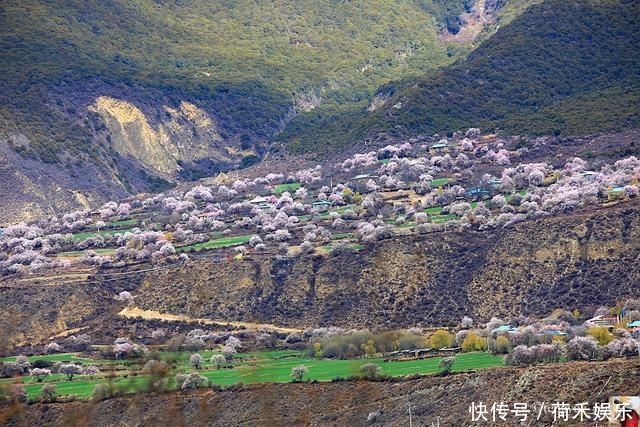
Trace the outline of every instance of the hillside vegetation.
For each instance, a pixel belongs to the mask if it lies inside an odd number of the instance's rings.
[[[640,123],[640,23],[637,18],[640,13],[640,3],[608,0],[599,2],[550,0],[533,5],[473,51],[464,61],[419,79],[410,79],[385,85],[377,92],[390,98],[383,106],[372,113],[361,111],[332,117],[309,128],[306,123],[291,129],[282,136],[296,150],[321,150],[333,145],[340,146],[376,133],[411,134],[456,131],[476,124],[487,129],[499,128],[511,132],[535,134],[585,134],[614,129],[637,127]]]
[[[443,24],[455,29],[457,16],[470,7],[469,0],[378,1],[374,2],[306,1],[253,2],[248,0],[229,2],[136,0],[131,2],[112,1],[64,2],[8,1],[0,8],[1,36],[0,82],[1,129],[25,134],[31,139],[24,153],[51,162],[59,160],[63,148],[75,153],[92,151],[92,123],[77,120],[87,98],[114,91],[114,87],[128,99],[149,107],[160,101],[175,105],[186,98],[213,115],[223,124],[227,135],[268,136],[280,127],[294,105],[296,110],[308,110],[320,104],[340,105],[367,100],[381,83],[407,75],[414,75],[451,61],[444,46],[437,41],[437,32]]]
[[[0,171],[0,197],[7,201],[0,209],[3,218],[29,220],[50,212],[93,207],[107,200],[141,192],[162,191],[180,180],[192,180],[255,163],[266,151],[271,138],[295,118],[304,123],[342,111],[363,108],[380,85],[406,76],[417,76],[447,64],[469,51],[470,43],[449,44],[439,39],[439,32],[459,30],[462,14],[472,8],[471,0],[295,1],[205,1],[199,0],[9,1],[0,4],[0,161],[10,166]]]

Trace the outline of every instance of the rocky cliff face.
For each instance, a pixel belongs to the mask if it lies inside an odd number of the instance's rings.
[[[439,326],[458,323],[462,316],[469,315],[479,320],[488,320],[493,316],[546,315],[556,308],[585,310],[635,296],[640,274],[635,266],[640,255],[640,212],[636,203],[525,222],[512,228],[489,232],[440,233],[423,236],[394,238],[356,252],[341,255],[285,258],[256,257],[238,261],[216,260],[210,254],[196,257],[188,263],[126,277],[96,274],[90,282],[65,283],[65,276],[41,279],[38,284],[29,279],[18,282],[6,281],[1,284],[0,306],[7,308],[12,330],[8,335],[16,341],[37,341],[64,329],[78,327],[97,317],[114,315],[119,309],[112,296],[121,290],[130,290],[135,296],[135,304],[141,309],[215,320],[236,320],[302,328],[326,325],[393,328],[415,326]]]
[[[16,134],[6,138],[0,137],[0,194],[5,202],[0,205],[0,224],[26,220],[73,210],[93,208],[106,201],[125,197],[130,194],[161,189],[183,178],[190,178],[192,172],[204,176],[239,165],[244,157],[256,155],[252,150],[242,150],[238,142],[223,138],[216,119],[192,103],[182,100],[174,106],[162,102],[146,104],[129,100],[132,94],[111,95],[78,97],[77,105],[73,107],[78,117],[71,117],[91,135],[91,149],[80,153],[58,152],[59,162],[49,163],[19,154],[14,147],[29,147],[31,141],[25,136]]]
[[[409,424],[408,403],[411,407],[413,425],[472,425],[469,410],[471,403],[483,402],[490,408],[493,402],[505,402],[511,409],[513,403],[525,403],[532,409],[535,402],[565,402],[570,404],[606,402],[611,395],[639,395],[640,387],[636,379],[640,371],[640,365],[637,359],[602,362],[578,362],[537,366],[526,368],[500,368],[443,377],[432,377],[400,382],[351,381],[324,383],[266,384],[225,391],[200,390],[193,392],[176,392],[117,398],[96,403],[36,404],[23,409],[8,406],[4,411],[8,425],[83,425],[94,426],[145,425],[185,425],[196,426],[229,425],[367,425],[404,426]],[[553,416],[550,410],[542,410],[538,421],[539,407],[535,407],[524,425],[552,425]],[[516,425],[511,413],[505,422],[489,422],[485,425]]]
[[[131,102],[106,96],[99,96],[89,109],[100,114],[106,125],[111,138],[113,148],[120,156],[132,158],[153,172],[174,178],[179,169],[178,161],[193,162],[204,159],[216,159],[221,162],[232,163],[235,159],[222,147],[223,141],[215,121],[208,114],[191,103],[183,101],[175,108],[165,105],[161,107],[164,116],[154,126],[146,115]]]

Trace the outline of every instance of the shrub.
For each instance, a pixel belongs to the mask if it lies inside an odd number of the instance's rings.
[[[133,301],[133,297],[131,293],[127,291],[122,291],[117,295],[113,298],[119,301],[128,303]]]
[[[285,343],[289,344],[293,344],[297,343],[302,342],[302,338],[299,334],[295,333],[290,333],[285,339]]]
[[[168,373],[169,369],[165,361],[151,360],[147,361],[142,369],[142,373],[154,377],[165,377]]]
[[[597,341],[599,345],[604,346],[608,344],[613,340],[613,336],[606,327],[599,326],[601,327],[591,327],[587,332],[588,335],[592,337]]]
[[[536,360],[536,356],[535,352],[533,348],[522,345],[518,345],[520,346],[515,347],[510,355],[508,355],[506,359],[506,363],[510,365],[528,365],[534,363]]]
[[[308,368],[304,365],[299,365],[292,368],[290,376],[291,376],[294,382],[299,382],[303,380],[304,375],[308,373]]]
[[[76,375],[80,375],[82,373],[82,369],[80,366],[73,364],[62,364],[58,369],[58,373],[66,375],[68,380],[72,381],[74,376]]]
[[[364,377],[371,380],[380,377],[381,373],[381,367],[374,363],[367,363],[360,366],[360,370]]]
[[[508,353],[511,346],[511,344],[509,340],[506,336],[502,335],[501,335],[496,338],[494,345],[494,353],[497,354],[506,354]]]
[[[221,354],[216,354],[216,355],[211,356],[210,363],[216,367],[216,369],[220,369],[227,364],[227,361],[225,357]]]
[[[442,373],[443,373],[447,374],[451,372],[453,366],[456,360],[455,356],[452,356],[444,358],[439,362],[439,368],[442,369]]]
[[[473,327],[473,320],[472,318],[468,316],[464,316],[461,321],[460,324],[460,328],[463,329],[469,329]]]
[[[191,372],[193,373],[188,374],[184,380],[181,386],[181,390],[194,389],[208,385],[208,379],[196,372]]]
[[[465,329],[458,331],[455,336],[455,340],[454,341],[457,346],[461,346],[467,336],[469,335],[470,331]]]
[[[389,351],[422,348],[427,345],[424,337],[405,331],[389,331],[377,333],[373,333],[366,331],[356,331],[346,334],[337,328],[320,328],[313,331],[312,335],[311,350],[313,355],[320,356],[344,359],[358,357],[370,357],[378,353],[384,353]]]
[[[471,331],[473,332],[469,332],[462,343],[462,351],[465,352],[478,351],[482,351],[486,350],[487,344],[486,338],[481,337],[477,332]]]
[[[627,357],[640,356],[640,341],[632,338],[624,338],[611,341],[604,349],[604,358],[619,357]]]
[[[42,382],[47,376],[51,375],[51,370],[42,368],[35,368],[31,370],[30,375],[35,378],[36,378],[37,382]]]
[[[45,346],[45,351],[49,354],[60,352],[62,349],[60,345],[54,342],[50,343]]]
[[[550,344],[540,344],[533,347],[535,354],[536,360],[539,362],[543,362],[547,363],[554,362],[558,362],[561,356],[560,351],[558,347]]]
[[[226,344],[222,351],[222,354],[227,362],[228,363],[232,363],[233,359],[235,353],[236,355],[237,351],[234,347],[227,345]]]
[[[14,362],[7,362],[2,365],[2,376],[5,377],[9,378],[17,376],[22,375],[23,371],[23,369],[18,363]]]
[[[82,367],[82,375],[87,375],[91,379],[93,379],[94,375],[100,373],[100,369],[97,366],[93,365],[90,365]]]
[[[429,339],[429,343],[431,347],[439,349],[451,346],[454,338],[452,334],[444,330],[440,329],[435,332]]]
[[[566,347],[567,357],[570,360],[591,360],[596,358],[599,354],[598,344],[594,338],[590,337],[580,337],[578,336],[569,341]]]
[[[98,402],[96,401],[101,401],[107,399],[112,396],[111,389],[108,384],[97,384],[94,388],[93,392],[92,393],[92,400]]]
[[[40,391],[40,399],[45,402],[54,402],[57,398],[57,392],[56,385],[54,384],[49,383],[44,385],[43,385]]]
[[[21,384],[11,384],[10,387],[9,391],[10,395],[15,401],[22,402],[26,402],[27,400],[27,396],[26,391],[23,385]]]
[[[203,361],[203,359],[201,355],[197,353],[192,355],[191,355],[189,359],[189,363],[192,367],[196,369],[200,369],[202,365]]]
[[[16,363],[22,368],[23,372],[23,373],[27,373],[31,368],[31,364],[26,356],[22,355],[19,355],[16,359],[15,363]]]
[[[65,346],[72,350],[77,351],[85,351],[90,350],[91,346],[91,337],[86,334],[82,334],[77,336],[72,335],[68,337],[65,341]]]

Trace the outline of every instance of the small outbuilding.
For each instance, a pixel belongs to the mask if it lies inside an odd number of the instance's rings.
[[[312,207],[315,208],[331,207],[331,203],[329,201],[325,200],[320,200],[312,203]]]
[[[507,333],[515,332],[516,330],[516,328],[514,326],[510,325],[503,325],[494,329],[492,332],[509,332]]]
[[[640,320],[636,320],[627,324],[627,328],[640,328]]]
[[[258,205],[262,203],[266,203],[269,201],[265,198],[260,196],[257,196],[250,200],[249,199],[249,203],[253,204]]]

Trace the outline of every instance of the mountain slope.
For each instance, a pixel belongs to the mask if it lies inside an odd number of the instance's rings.
[[[6,2],[2,9],[2,63],[3,85],[1,93],[6,110],[35,114],[50,112],[42,99],[30,99],[54,88],[66,93],[95,79],[109,85],[133,86],[142,102],[158,96],[157,91],[174,101],[189,98],[216,116],[228,130],[267,135],[278,127],[295,100],[301,110],[313,108],[319,98],[336,104],[364,100],[384,81],[449,62],[445,47],[437,42],[438,21],[464,11],[464,0],[353,2],[326,0],[319,2],[253,2],[249,1],[214,3],[201,1],[157,2],[146,0],[127,2],[113,0],[104,2]]]
[[[0,184],[0,195],[10,198],[15,190],[9,183],[33,159],[47,178],[40,181],[63,180],[63,191],[80,191],[92,203],[110,195],[119,195],[162,187],[177,177],[195,178],[253,162],[259,157],[267,140],[299,112],[365,104],[380,84],[450,63],[457,56],[437,37],[441,27],[456,27],[458,17],[472,6],[469,0],[300,1],[254,1],[152,0],[60,1],[10,0],[0,4],[0,144],[4,161],[18,170]],[[23,203],[2,211],[3,216],[27,212],[24,217],[35,216],[39,209],[57,210],[57,203],[33,196],[34,212]],[[48,194],[58,191],[29,175],[19,191]],[[99,188],[88,195],[78,178],[84,175],[99,176]],[[70,205],[78,205],[77,200],[63,196]]]
[[[453,131],[479,125],[487,129],[500,128],[509,132],[578,134],[640,126],[640,2],[609,0],[598,2],[579,0],[548,0],[543,3],[534,5],[479,46],[464,61],[420,79],[412,79],[383,86],[378,93],[389,100],[373,112],[352,113],[350,117],[334,117],[331,123],[319,123],[315,129],[298,129],[283,137],[292,147],[305,150],[316,150],[315,141],[324,140],[338,145],[379,132],[404,133],[427,133]]]

